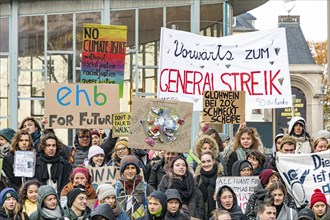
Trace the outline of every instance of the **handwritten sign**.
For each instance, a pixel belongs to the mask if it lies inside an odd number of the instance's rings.
[[[54,84],[46,84],[45,95],[45,115],[48,120],[47,128],[111,128],[112,124],[112,114],[120,111],[119,104],[118,85],[112,84],[63,84],[58,83]]]
[[[123,113],[113,114],[113,119],[112,136],[115,137],[119,137],[128,136],[130,132],[130,125],[131,113],[129,112],[125,113]]]
[[[83,32],[82,51],[82,60],[80,80],[81,83],[93,83],[91,84],[99,83],[118,84],[120,91],[119,95],[122,99],[123,95],[124,68],[126,52],[127,32],[127,26],[104,25],[96,24],[84,24]]]
[[[15,177],[30,177],[30,178],[34,176],[35,168],[35,153],[32,151],[17,151],[15,152],[14,163],[14,173]]]
[[[172,152],[188,152],[190,148],[191,126],[193,104],[189,103],[147,98],[133,97],[132,113],[131,120],[131,132],[129,136],[129,146],[133,148],[145,149],[162,150],[168,151],[170,148]]]
[[[114,185],[112,184],[116,183],[120,176],[120,172],[119,171],[116,167],[112,166],[104,166],[102,167],[90,167],[88,168],[93,180],[93,182],[97,184],[97,185],[104,184],[109,184]]]
[[[203,91],[210,90],[246,91],[246,102],[250,104],[246,106],[249,109],[280,108],[290,107],[292,102],[290,76],[285,31],[284,27],[272,30],[259,31],[219,38],[202,36],[187,32],[163,28],[161,31],[160,54],[160,65],[158,78],[157,97],[162,99],[186,101],[194,103],[194,111],[203,111]]]
[[[216,183],[216,192],[218,192],[219,188],[226,185],[233,189],[235,193],[237,198],[238,204],[241,208],[244,214],[249,199],[251,194],[255,191],[257,186],[259,182],[260,181],[258,176],[250,176],[248,177],[221,177],[217,178]]]
[[[276,162],[276,166],[283,180],[286,185],[287,191],[292,195],[295,200],[297,206],[299,207],[305,204],[310,200],[311,196],[314,192],[314,189],[318,188],[325,194],[328,199],[328,203],[330,203],[330,150],[321,152],[308,154],[279,154]]]
[[[221,124],[239,124],[245,121],[245,91],[204,91],[204,97],[203,101],[204,105],[203,112],[203,120],[208,123]]]

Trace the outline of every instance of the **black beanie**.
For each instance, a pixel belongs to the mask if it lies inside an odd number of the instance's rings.
[[[69,192],[67,196],[67,205],[70,209],[74,201],[79,194],[84,193],[85,195],[86,191],[84,189],[80,188],[75,188]]]

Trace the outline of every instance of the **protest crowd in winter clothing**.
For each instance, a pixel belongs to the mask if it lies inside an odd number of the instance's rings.
[[[23,120],[18,131],[8,128],[0,129],[0,155],[2,162],[0,189],[0,219],[28,220],[45,220],[49,219],[76,220],[127,220],[131,219],[150,220],[192,219],[233,220],[285,220],[289,219],[330,220],[330,191],[325,188],[315,187],[308,198],[302,198],[293,192],[298,187],[303,187],[304,179],[309,171],[298,177],[293,169],[290,177],[280,174],[278,164],[278,157],[288,155],[293,158],[298,154],[307,154],[327,152],[330,154],[329,131],[321,130],[314,138],[308,133],[305,119],[298,117],[291,118],[287,134],[277,134],[273,142],[271,155],[266,156],[262,140],[256,129],[247,126],[245,122],[240,125],[236,133],[232,138],[203,123],[200,132],[190,152],[176,152],[174,148],[168,151],[134,148],[126,138],[113,137],[111,131],[82,129],[77,129],[73,146],[66,146],[53,130],[44,130],[34,118],[29,117]],[[34,171],[32,176],[16,176],[14,166],[22,152],[33,156],[33,166],[26,169]],[[245,204],[241,205],[242,195],[232,181],[252,177],[256,182],[250,195],[245,200]],[[96,173],[107,168],[113,170],[113,177],[108,176],[107,182],[99,182]],[[324,176],[330,176],[330,167],[324,171]]]

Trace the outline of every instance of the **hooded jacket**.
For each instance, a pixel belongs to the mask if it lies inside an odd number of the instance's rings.
[[[240,169],[242,164],[247,162],[250,166],[252,171],[252,169],[253,169],[251,164],[246,160],[238,160],[234,162],[232,169],[232,176],[240,176]]]
[[[157,217],[157,216],[151,214],[149,208],[147,210],[147,215],[144,216],[140,218],[137,219],[140,220],[164,220],[167,209],[166,210],[167,204],[167,198],[165,194],[163,192],[159,191],[156,191],[152,192],[149,198],[154,197],[152,198],[158,199],[161,205],[162,209],[161,215]]]
[[[33,212],[30,217],[30,220],[54,220],[59,218],[51,218],[43,209],[43,202],[46,197],[50,195],[55,195],[57,199],[57,208],[58,206],[61,213],[62,217],[64,213],[62,207],[61,207],[59,199],[55,190],[53,187],[46,185],[44,185],[40,187],[38,191],[38,195],[37,199],[38,203],[37,207],[37,211]],[[60,219],[64,219],[64,216],[63,218]]]
[[[94,218],[92,217],[99,215],[97,216],[101,216],[107,219],[108,220],[114,220],[115,218],[115,216],[109,204],[103,203],[105,204],[102,204],[98,205],[96,209],[92,212],[91,217]]]
[[[235,193],[229,186],[225,185],[219,188],[217,193],[216,198],[217,205],[219,210],[225,210],[229,212],[231,216],[232,220],[246,220],[246,218],[238,204],[237,197]],[[222,188],[223,188],[225,187],[232,193],[233,197],[233,204],[231,208],[229,209],[225,209],[222,205],[220,199],[221,195],[220,193]]]
[[[127,214],[125,213],[127,212],[124,212],[120,205],[118,201],[116,201],[116,207],[113,209],[112,210],[115,216],[115,219],[118,220],[129,220],[129,218]]]
[[[296,144],[296,148],[295,153],[311,153],[312,151],[312,147],[311,138],[309,134],[306,129],[306,122],[304,118],[297,116],[295,117],[294,117],[290,120],[288,130],[288,134],[296,139],[297,143]],[[299,136],[293,133],[294,127],[294,125],[299,121],[301,121],[303,124],[303,133]]]
[[[288,207],[287,205],[283,203],[282,207],[277,217],[277,219],[285,219],[296,220],[298,219],[298,215],[297,211],[293,209]]]
[[[182,205],[182,202],[181,197],[179,193],[176,189],[167,189],[165,193],[167,197],[167,202],[173,199],[175,199],[179,201],[180,205],[178,211],[174,213],[172,213],[167,210],[165,217],[165,220],[176,220],[174,219],[183,220],[189,220],[189,216],[187,214],[180,210]]]
[[[262,184],[260,183],[259,183],[256,190],[255,191],[250,197],[247,204],[245,212],[245,214],[248,220],[253,220],[257,219],[257,215],[259,204],[264,200],[267,195],[267,190],[263,188]]]

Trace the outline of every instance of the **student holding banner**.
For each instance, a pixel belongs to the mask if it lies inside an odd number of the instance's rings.
[[[118,201],[123,209],[131,219],[135,219],[143,216],[147,207],[147,199],[154,190],[150,185],[145,182],[140,174],[139,159],[134,155],[126,155],[121,159],[120,166],[120,173],[121,175],[119,180],[115,184],[116,196]]]
[[[72,170],[71,164],[60,155],[61,144],[56,135],[52,133],[48,133],[40,140],[39,147],[40,156],[37,159],[36,163],[36,167],[35,178],[40,181],[42,185],[48,185],[53,186],[56,192],[60,193],[63,187],[65,186],[69,179],[70,174]]]
[[[182,156],[177,156],[171,161],[168,172],[163,178],[159,186],[159,190],[164,192],[168,189],[172,188],[178,190],[181,196],[182,200],[182,210],[186,212],[191,217],[199,219],[204,219],[205,214],[205,210],[202,192],[200,190],[197,186],[196,182],[191,172],[190,174],[188,165],[185,158]]]
[[[11,185],[15,190],[18,190],[19,188],[25,180],[25,179],[29,179],[25,177],[16,177],[14,173],[14,166],[13,166],[15,158],[15,152],[18,151],[30,151],[35,152],[34,150],[32,138],[27,130],[19,130],[15,135],[12,140],[12,143],[10,147],[10,152],[3,160],[3,165],[2,169],[7,178],[8,178]]]

